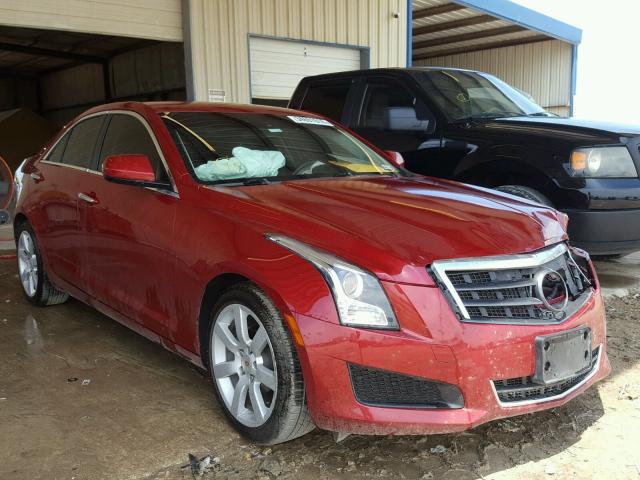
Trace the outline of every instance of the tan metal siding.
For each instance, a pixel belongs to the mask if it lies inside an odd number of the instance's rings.
[[[511,85],[528,93],[541,105],[550,111],[562,115],[568,115],[571,98],[571,81],[572,49],[570,44],[557,40],[549,41],[441,57],[418,61],[413,64],[417,66],[437,66],[474,69],[490,73],[500,78]]]
[[[370,47],[370,64],[371,68],[406,66],[406,0],[190,0],[189,13],[194,90],[195,99],[207,101],[209,89],[225,90],[225,101],[250,102],[249,48],[248,39],[250,34],[337,44]],[[400,18],[393,18],[395,12]]]
[[[72,31],[172,41],[182,41],[182,13],[181,0],[0,0],[0,24],[14,26]]]

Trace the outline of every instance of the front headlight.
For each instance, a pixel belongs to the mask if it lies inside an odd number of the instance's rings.
[[[580,148],[573,151],[571,155],[571,170],[573,176],[592,178],[636,178],[638,176],[635,165],[628,149],[623,146],[609,147]]]
[[[278,234],[267,234],[266,237],[310,262],[320,271],[331,290],[335,301],[341,324],[349,326],[388,329],[395,329],[399,328],[394,312],[380,283],[374,275],[346,262],[331,254],[314,248],[296,240]]]

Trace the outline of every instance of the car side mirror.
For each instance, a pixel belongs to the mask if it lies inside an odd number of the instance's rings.
[[[429,128],[429,120],[421,120],[417,118],[416,111],[414,107],[387,107],[385,111],[385,126],[387,130],[394,131],[427,131]]]
[[[157,182],[154,169],[148,157],[143,154],[124,154],[108,156],[104,161],[103,168],[103,175],[106,180],[116,183],[147,186],[155,186]]]
[[[399,168],[405,168],[405,162],[402,156],[399,152],[395,151],[385,151],[390,162],[395,166]]]

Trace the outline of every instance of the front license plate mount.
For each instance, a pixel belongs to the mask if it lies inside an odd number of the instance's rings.
[[[592,362],[592,338],[591,329],[585,325],[574,329],[554,334],[536,337],[535,342],[536,364],[536,372],[532,379],[534,383],[545,385],[556,383],[587,371],[590,367]]]

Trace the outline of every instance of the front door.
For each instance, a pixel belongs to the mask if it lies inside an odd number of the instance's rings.
[[[80,204],[85,242],[85,282],[89,292],[92,296],[130,319],[138,322],[162,336],[167,336],[167,326],[175,307],[173,289],[174,255],[172,245],[174,219],[178,198],[163,160],[157,143],[143,118],[129,113],[117,113],[110,116],[96,167],[99,172],[106,156],[121,154],[146,154],[156,169],[156,181],[166,183],[166,189],[152,189],[141,186],[118,184],[105,180],[102,175],[95,176],[80,187],[84,197]]]
[[[437,163],[440,145],[439,137],[436,133],[435,118],[425,103],[406,86],[398,80],[380,77],[367,80],[362,97],[362,105],[352,127],[354,131],[382,149],[400,152],[405,160],[406,168],[417,173],[430,174],[430,166]]]

